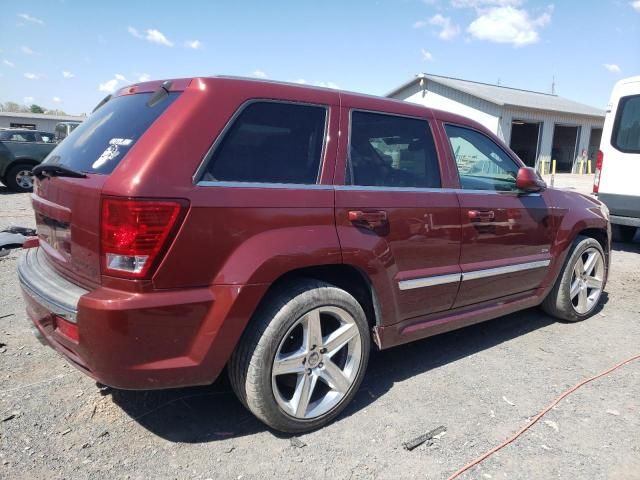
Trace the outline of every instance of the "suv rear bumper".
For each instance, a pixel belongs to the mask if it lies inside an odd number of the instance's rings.
[[[29,317],[47,344],[63,355],[75,366],[101,383],[123,389],[156,389],[208,384],[215,380],[224,367],[257,303],[267,289],[264,285],[241,286],[226,285],[204,288],[133,293],[102,287],[91,291],[85,290],[61,276],[50,264],[41,248],[33,248],[25,251],[18,262],[18,273]],[[58,316],[78,326],[79,341],[75,341],[62,333],[56,326]]]

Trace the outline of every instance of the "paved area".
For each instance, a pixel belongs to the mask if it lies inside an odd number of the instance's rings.
[[[640,276],[640,244],[615,245],[611,277],[603,310],[587,321],[576,324],[560,323],[534,309],[373,355],[365,381],[353,403],[333,425],[298,438],[300,442],[268,430],[238,404],[225,377],[208,387],[152,392],[128,392],[101,388],[31,336],[15,275],[16,252],[0,259],[0,479],[146,479],[151,478],[208,479],[263,479],[302,478],[357,479],[392,478],[442,479],[516,431],[568,387],[640,351],[640,300],[637,293]],[[566,399],[515,442],[460,478],[467,479],[640,479],[640,361],[587,385]],[[0,187],[0,228],[10,223],[32,224],[27,195],[10,195]],[[403,449],[402,442],[442,425],[447,434],[410,452]]]
[[[556,174],[553,180],[554,188],[564,189],[577,191],[586,194],[591,194],[594,180],[594,175],[585,174],[581,175],[577,174]],[[550,187],[552,184],[552,175],[546,175],[543,178]]]

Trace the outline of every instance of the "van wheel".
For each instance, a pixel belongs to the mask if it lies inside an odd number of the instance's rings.
[[[349,293],[330,284],[314,280],[303,280],[279,289],[257,311],[230,360],[229,375],[233,389],[243,404],[259,419],[276,430],[293,433],[306,432],[320,427],[334,420],[353,398],[363,378],[368,360],[370,348],[368,325],[362,306]]]
[[[614,241],[628,243],[632,242],[635,236],[636,232],[636,227],[631,226],[611,224],[612,232],[612,238]]]
[[[17,164],[10,167],[7,171],[4,178],[6,187],[15,192],[30,192],[33,188],[33,175],[31,171],[32,166],[27,164]]]
[[[553,288],[543,302],[542,307],[545,312],[560,319],[572,322],[581,321],[591,316],[598,305],[605,286],[608,272],[604,252],[599,242],[592,238],[579,236],[575,241],[571,251]]]

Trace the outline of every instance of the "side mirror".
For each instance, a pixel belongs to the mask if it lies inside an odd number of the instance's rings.
[[[516,180],[516,188],[525,192],[539,192],[547,187],[546,182],[542,179],[534,168],[528,167],[523,167],[519,169]]]

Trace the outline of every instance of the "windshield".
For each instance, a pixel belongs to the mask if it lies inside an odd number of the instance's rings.
[[[179,93],[170,93],[166,99],[151,107],[145,105],[153,93],[127,95],[113,98],[91,115],[68,135],[49,155],[43,163],[61,165],[73,170],[90,173],[107,174],[111,173],[134,144],[177,97]]]

